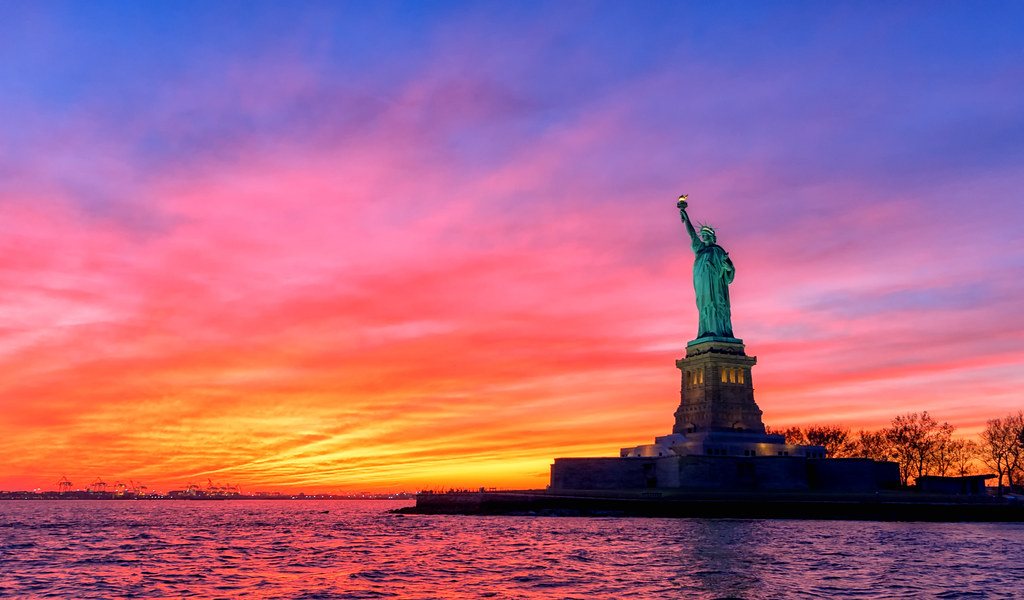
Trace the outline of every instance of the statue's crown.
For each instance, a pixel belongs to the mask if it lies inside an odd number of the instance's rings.
[[[714,234],[716,233],[714,228],[708,224],[700,224],[700,231],[702,232],[706,231],[711,233]]]

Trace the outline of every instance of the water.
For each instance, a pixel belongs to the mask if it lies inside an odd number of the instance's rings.
[[[390,515],[386,510],[410,503],[378,501],[0,501],[0,598],[209,598],[286,599],[379,598],[611,599],[628,598],[860,599],[1024,598],[1024,524],[965,524],[609,518],[412,516]]]

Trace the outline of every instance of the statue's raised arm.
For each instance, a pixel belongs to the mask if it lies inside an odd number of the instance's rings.
[[[686,211],[688,205],[686,201],[687,195],[680,196],[677,206],[680,211],[681,219],[691,239],[692,246],[695,251],[701,242],[692,224]]]
[[[716,232],[710,225],[701,225],[698,232],[694,227],[686,211],[687,203],[685,194],[677,203],[682,221],[691,239],[691,243],[695,256],[693,271],[693,279],[697,306],[699,313],[699,326],[697,339],[709,337],[734,338],[731,321],[731,310],[728,286],[734,280],[735,268],[726,251],[716,243]]]

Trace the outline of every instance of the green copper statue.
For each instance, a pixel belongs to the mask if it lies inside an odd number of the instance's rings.
[[[733,338],[730,303],[728,285],[734,281],[735,268],[726,251],[716,243],[715,229],[707,225],[701,225],[698,234],[686,213],[687,204],[685,195],[679,198],[678,206],[683,223],[690,236],[695,257],[693,269],[693,280],[699,316],[699,329],[697,338],[712,337]]]

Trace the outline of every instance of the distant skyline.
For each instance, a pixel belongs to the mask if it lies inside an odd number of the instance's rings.
[[[688,192],[692,218],[714,225],[738,272],[731,288],[734,332],[759,360],[751,375],[766,424],[777,427],[823,423],[879,429],[897,414],[925,411],[972,436],[990,419],[1024,408],[1024,207],[1024,43],[1024,5],[1017,2],[654,2],[158,2],[6,2],[0,38],[0,490],[56,488],[56,480],[133,479],[161,492],[208,479],[252,490],[323,492],[461,487],[543,487],[555,456],[608,456],[671,431],[681,380],[674,363],[697,332],[689,243],[674,202]]]

